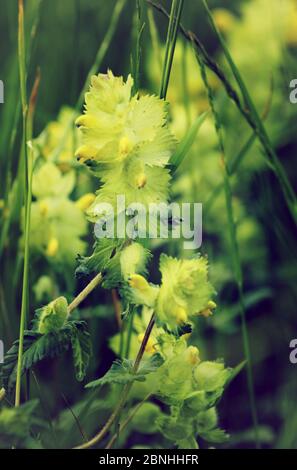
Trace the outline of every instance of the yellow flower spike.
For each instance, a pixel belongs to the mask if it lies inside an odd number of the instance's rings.
[[[84,211],[89,208],[89,207],[94,201],[96,196],[92,193],[87,193],[78,199],[75,204],[78,207],[83,211]]]
[[[145,187],[145,186],[147,182],[147,177],[143,172],[142,174],[138,176],[136,182],[138,189],[140,189],[144,187]]]
[[[186,362],[189,363],[194,366],[195,365],[197,365],[200,361],[200,357],[198,348],[194,346],[189,346],[186,351]]]
[[[5,204],[4,205],[4,200],[2,199],[0,199],[0,210],[2,210],[3,209]]]
[[[154,339],[150,337],[148,340],[145,348],[145,352],[146,352],[150,354],[154,354],[156,351],[155,343]],[[138,340],[140,344],[141,344],[144,338],[144,333],[142,333],[138,335]]]
[[[84,145],[80,147],[79,148],[76,152],[75,157],[80,161],[84,161],[95,158],[97,154],[97,150],[95,147],[88,145]]]
[[[134,146],[132,141],[126,136],[125,136],[121,138],[119,142],[119,152],[122,157],[125,157],[130,153]]]
[[[134,274],[130,276],[129,281],[128,281],[131,288],[140,290],[141,291],[145,291],[149,289],[150,287],[150,286],[146,279],[142,276],[138,274]]]
[[[48,203],[45,201],[41,200],[39,203],[39,206],[41,215],[45,217],[48,213],[49,209]]]
[[[57,254],[59,246],[59,243],[57,239],[58,238],[52,237],[49,241],[46,251],[46,255],[50,257],[53,257]]]

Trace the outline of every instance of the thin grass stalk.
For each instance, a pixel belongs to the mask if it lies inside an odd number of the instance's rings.
[[[82,107],[84,100],[84,96],[88,88],[90,81],[92,75],[96,74],[101,65],[109,47],[115,32],[123,9],[127,1],[128,0],[118,0],[115,6],[108,29],[103,39],[98,50],[94,63],[90,69],[78,99],[75,109],[78,110]]]
[[[151,397],[151,393],[149,393],[141,402],[137,404],[129,415],[119,426],[119,428],[118,432],[113,435],[107,444],[105,448],[106,449],[111,449],[115,443],[118,438],[120,434],[127,426],[133,419],[137,413],[141,408],[149,399]]]
[[[16,383],[15,402],[15,407],[20,405],[23,350],[24,332],[26,324],[27,310],[28,300],[29,278],[28,266],[29,268],[29,245],[30,223],[31,191],[31,183],[30,166],[27,151],[27,123],[28,111],[26,85],[26,64],[25,47],[24,24],[24,11],[23,0],[19,0],[18,5],[18,55],[19,65],[20,85],[22,109],[23,128],[22,145],[22,151],[25,162],[25,179],[24,183],[26,200],[25,209],[25,236],[24,259],[23,276],[22,295],[21,308],[18,355]]]
[[[133,24],[132,35],[134,47],[134,54],[131,55],[131,67],[133,79],[134,79],[133,92],[136,93],[139,91],[140,85],[140,72],[141,50],[141,37],[145,27],[145,23],[141,23],[141,16],[142,16],[140,4],[140,0],[136,0],[136,10],[134,15]]]
[[[133,326],[135,314],[135,310],[134,307],[130,315],[128,324],[127,337],[126,347],[125,354],[125,358],[129,359],[130,351],[131,341],[133,330]]]
[[[245,107],[245,114],[251,117],[254,123],[258,137],[264,148],[273,170],[277,176],[281,185],[287,204],[294,219],[297,223],[297,201],[295,192],[293,189],[285,171],[279,160],[267,133],[264,125],[262,121],[240,73],[233,60],[226,43],[222,35],[216,26],[215,22],[206,0],[202,0],[204,6],[210,23],[216,34],[220,42],[226,59],[229,65],[235,79],[241,91]]]
[[[161,71],[162,67],[162,57],[160,43],[157,29],[152,9],[148,9],[147,13],[148,17],[149,29],[155,58],[156,58],[158,64],[158,68],[159,66]]]
[[[124,386],[120,399],[115,409],[101,430],[91,439],[87,442],[75,447],[75,449],[86,449],[92,447],[100,442],[106,435],[109,431],[120,415],[127,401],[130,392],[133,386],[133,381]],[[145,334],[143,339],[134,364],[133,369],[133,373],[137,373],[140,364],[148,341],[153,328],[155,324],[155,313],[153,313],[146,329]]]
[[[160,91],[159,95],[161,99],[166,99],[169,82],[173,60],[177,37],[184,1],[185,0],[173,0],[170,14],[168,30],[166,42],[165,55],[162,76]]]
[[[23,182],[23,164],[24,160],[23,151],[23,145],[20,154],[19,163],[17,173],[17,177],[11,189],[12,177],[12,161],[10,157],[6,166],[5,185],[5,206],[9,207],[8,215],[3,221],[0,240],[0,258],[2,253],[9,230],[11,221],[11,217],[18,202],[22,200],[23,194],[22,195],[23,184],[18,184]],[[33,21],[29,41],[29,43],[26,48],[26,69],[29,69],[31,58],[39,24],[42,4],[44,0],[39,0],[36,10],[36,15]],[[10,138],[8,146],[8,156],[11,157],[14,147],[17,134],[19,121],[21,116],[22,103],[18,103],[15,111],[12,128],[10,134]],[[19,205],[20,209],[21,205]]]
[[[253,133],[244,144],[231,162],[226,166],[226,170],[231,177],[235,173],[248,152],[252,147],[255,142],[257,134]],[[224,182],[223,182],[217,186],[212,193],[204,205],[204,214],[210,211],[213,204],[221,192],[224,188]]]
[[[68,135],[71,131],[78,112],[80,111],[83,105],[84,99],[85,94],[89,86],[90,82],[92,76],[97,73],[100,68],[112,40],[118,24],[119,19],[127,0],[118,0],[114,9],[108,29],[98,49],[94,62],[91,67],[89,71],[78,99],[76,103],[74,108],[75,110],[72,117],[69,121],[59,143],[56,150],[53,155],[53,160],[57,159],[60,153],[66,139]]]
[[[297,221],[297,209],[296,196],[291,184],[282,166],[279,161],[277,156],[265,129],[264,133],[259,129],[264,127],[258,114],[256,116],[256,120],[250,109],[243,105],[237,92],[228,79],[225,73],[220,67],[209,55],[197,37],[192,31],[188,31],[180,24],[179,28],[181,32],[186,39],[194,44],[196,55],[200,56],[207,68],[213,71],[213,72],[222,83],[228,96],[233,101],[244,118],[256,134],[268,158],[269,167],[274,171],[280,183],[285,199],[287,205],[294,220]],[[170,16],[164,7],[152,0],[145,0],[151,5],[169,19]],[[273,163],[277,160],[276,164]]]
[[[225,152],[223,132],[220,119],[215,106],[214,96],[207,77],[205,66],[202,60],[197,56],[200,67],[201,75],[204,84],[208,94],[208,99],[212,110],[221,156],[221,165],[223,172],[225,194],[225,198],[230,239],[230,244],[232,260],[234,271],[234,276],[237,286],[239,299],[244,354],[247,364],[247,372],[248,390],[250,402],[252,418],[255,434],[255,439],[257,448],[261,447],[260,446],[258,428],[258,420],[254,389],[254,384],[252,364],[249,337],[246,319],[243,290],[243,277],[240,259],[235,220],[233,210],[231,185],[225,159]]]

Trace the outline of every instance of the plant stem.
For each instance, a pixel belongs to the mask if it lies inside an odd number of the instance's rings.
[[[70,315],[74,309],[76,309],[81,302],[101,283],[103,278],[101,273],[98,273],[90,282],[74,299],[68,307],[68,314]]]
[[[172,66],[178,31],[182,12],[184,0],[173,0],[172,2],[167,35],[166,44],[165,55],[162,76],[160,91],[159,95],[161,99],[166,99],[167,92],[168,88],[170,75]]]
[[[120,433],[123,431],[132,420],[139,410],[147,401],[151,396],[150,392],[142,401],[135,406],[130,415],[126,418],[122,424],[120,424],[118,432],[113,435],[107,444],[105,448],[106,449],[111,449],[114,444],[118,438]]]
[[[84,96],[89,86],[92,75],[96,74],[100,68],[103,60],[109,47],[115,32],[119,20],[123,9],[127,1],[128,0],[118,0],[115,6],[109,25],[108,29],[98,49],[94,62],[91,67],[89,71],[78,99],[75,106],[75,111],[70,119],[68,124],[55,151],[52,156],[53,160],[57,159],[64,145],[68,135],[72,129],[78,112],[80,111],[84,101]]]
[[[130,350],[131,340],[133,328],[133,323],[135,311],[135,309],[133,309],[130,315],[128,326],[127,337],[125,354],[125,358],[129,359]]]
[[[124,386],[120,399],[115,409],[99,433],[95,435],[92,439],[87,442],[75,447],[75,449],[86,449],[91,447],[100,442],[105,436],[122,411],[126,403],[130,391],[133,386],[133,381]],[[153,313],[146,329],[145,334],[132,369],[135,374],[138,370],[141,361],[149,338],[155,323],[155,313]]]
[[[22,154],[25,164],[25,179],[24,183],[26,200],[25,207],[25,240],[24,259],[23,276],[22,295],[21,308],[18,355],[15,400],[15,407],[20,405],[22,366],[23,352],[24,332],[26,323],[28,300],[28,294],[29,282],[28,278],[29,256],[30,215],[31,201],[31,189],[32,171],[30,177],[30,167],[27,152],[27,121],[28,111],[26,85],[26,65],[25,48],[24,25],[24,13],[23,0],[19,0],[18,5],[18,44],[19,66],[20,85],[22,108],[23,127],[22,146]]]
[[[221,160],[225,193],[225,199],[230,239],[230,245],[234,271],[234,275],[237,286],[239,298],[241,317],[243,345],[244,352],[247,363],[247,376],[249,397],[257,447],[259,447],[258,421],[254,390],[254,384],[252,366],[249,338],[245,315],[245,311],[243,291],[243,279],[236,229],[233,211],[232,196],[229,174],[225,159],[225,150],[223,134],[220,118],[216,109],[215,105],[213,92],[209,84],[204,63],[201,59],[199,55],[196,56],[200,67],[201,77],[208,94],[208,99],[212,110],[221,156]]]
[[[235,65],[222,36],[216,27],[213,19],[205,1],[203,0],[207,10],[211,22],[221,43],[226,58],[232,71],[234,77],[244,98],[244,104],[237,92],[230,82],[226,75],[219,65],[211,58],[198,38],[192,31],[187,31],[180,23],[179,28],[184,37],[194,45],[196,55],[200,56],[206,66],[216,75],[223,85],[229,97],[233,101],[244,118],[256,135],[262,146],[268,158],[269,167],[273,170],[281,186],[286,203],[296,224],[297,221],[297,205],[295,192],[274,149],[270,139],[253,102],[250,96],[243,80],[238,70]],[[145,0],[151,5],[168,18],[171,18],[163,6],[151,0]]]

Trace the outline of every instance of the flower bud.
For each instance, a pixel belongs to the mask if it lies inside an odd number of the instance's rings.
[[[194,379],[196,383],[198,390],[213,391],[224,386],[230,374],[229,370],[224,368],[224,364],[219,362],[204,361],[197,366],[194,371]]]
[[[37,312],[38,316],[37,324],[37,328],[38,332],[42,334],[46,334],[61,329],[65,322],[68,315],[68,305],[67,301],[65,297],[59,297],[48,304]]]

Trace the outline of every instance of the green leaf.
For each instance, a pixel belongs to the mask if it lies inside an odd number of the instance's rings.
[[[177,442],[178,449],[198,449],[199,447],[197,442],[194,436],[192,436],[186,439],[183,439]]]
[[[155,434],[158,430],[156,423],[156,419],[160,416],[161,412],[160,407],[153,403],[149,402],[148,403],[144,403],[134,417],[131,423],[131,427],[136,431],[146,434]]]
[[[77,258],[79,265],[75,272],[76,276],[81,276],[88,275],[94,272],[104,272],[110,260],[116,251],[119,245],[119,241],[115,239],[103,238],[96,241],[94,245],[94,250],[92,255],[88,257],[84,257],[79,255]]]
[[[200,436],[205,440],[212,443],[223,443],[227,441],[228,441],[230,436],[223,430],[219,428],[217,428],[206,432],[200,433]]]
[[[197,117],[193,124],[187,133],[179,144],[175,152],[170,159],[169,164],[173,166],[173,171],[175,171],[180,165],[190,150],[196,138],[198,132],[201,126],[205,120],[209,112],[206,112],[201,115]]]
[[[225,388],[229,386],[229,385],[242,370],[246,365],[247,363],[247,361],[245,360],[240,363],[234,368],[232,369],[228,369],[230,370],[230,374],[225,385]]]
[[[146,361],[143,361],[140,366],[139,369],[136,373],[133,371],[134,361],[126,359],[120,360],[116,360],[112,365],[108,372],[104,376],[97,380],[93,381],[86,385],[86,388],[93,388],[108,384],[119,384],[124,385],[135,381],[139,381],[141,382],[145,381],[147,375],[157,370],[163,362],[162,358],[157,354]]]
[[[172,441],[177,442],[181,441],[181,440],[190,438],[193,434],[193,426],[189,420],[183,420],[170,416],[163,415],[156,420],[157,425],[159,430],[164,437]]]
[[[90,335],[83,325],[83,328],[76,330],[76,334],[74,334],[71,338],[72,351],[76,377],[78,381],[82,381],[85,377],[91,354],[91,346]]]
[[[77,335],[77,331],[81,330],[85,324],[84,322],[74,321],[66,322],[65,326],[58,331],[45,334],[41,334],[34,331],[25,331],[24,338],[24,342],[22,368],[22,374],[24,373],[37,363],[47,357],[51,357],[52,358],[61,354],[69,349],[72,337]],[[5,357],[1,372],[1,379],[2,377],[4,387],[10,392],[15,385],[16,377],[18,354],[18,346],[19,342],[17,339]]]
[[[38,400],[32,400],[18,407],[1,409],[0,414],[0,447],[2,449],[17,445],[21,445],[30,435],[30,429],[33,424],[40,425],[42,422],[33,415],[38,405]]]
[[[244,116],[250,126],[254,128],[259,139],[266,153],[274,172],[278,179],[282,189],[289,209],[296,223],[297,219],[296,204],[296,195],[284,168],[275,151],[272,143],[261,118],[245,83],[238,68],[237,67],[227,46],[226,42],[216,25],[212,14],[209,8],[206,0],[202,0],[210,23],[216,34],[222,48],[222,50],[243,97],[244,103],[245,106],[240,109],[241,113],[243,109],[245,109]]]

